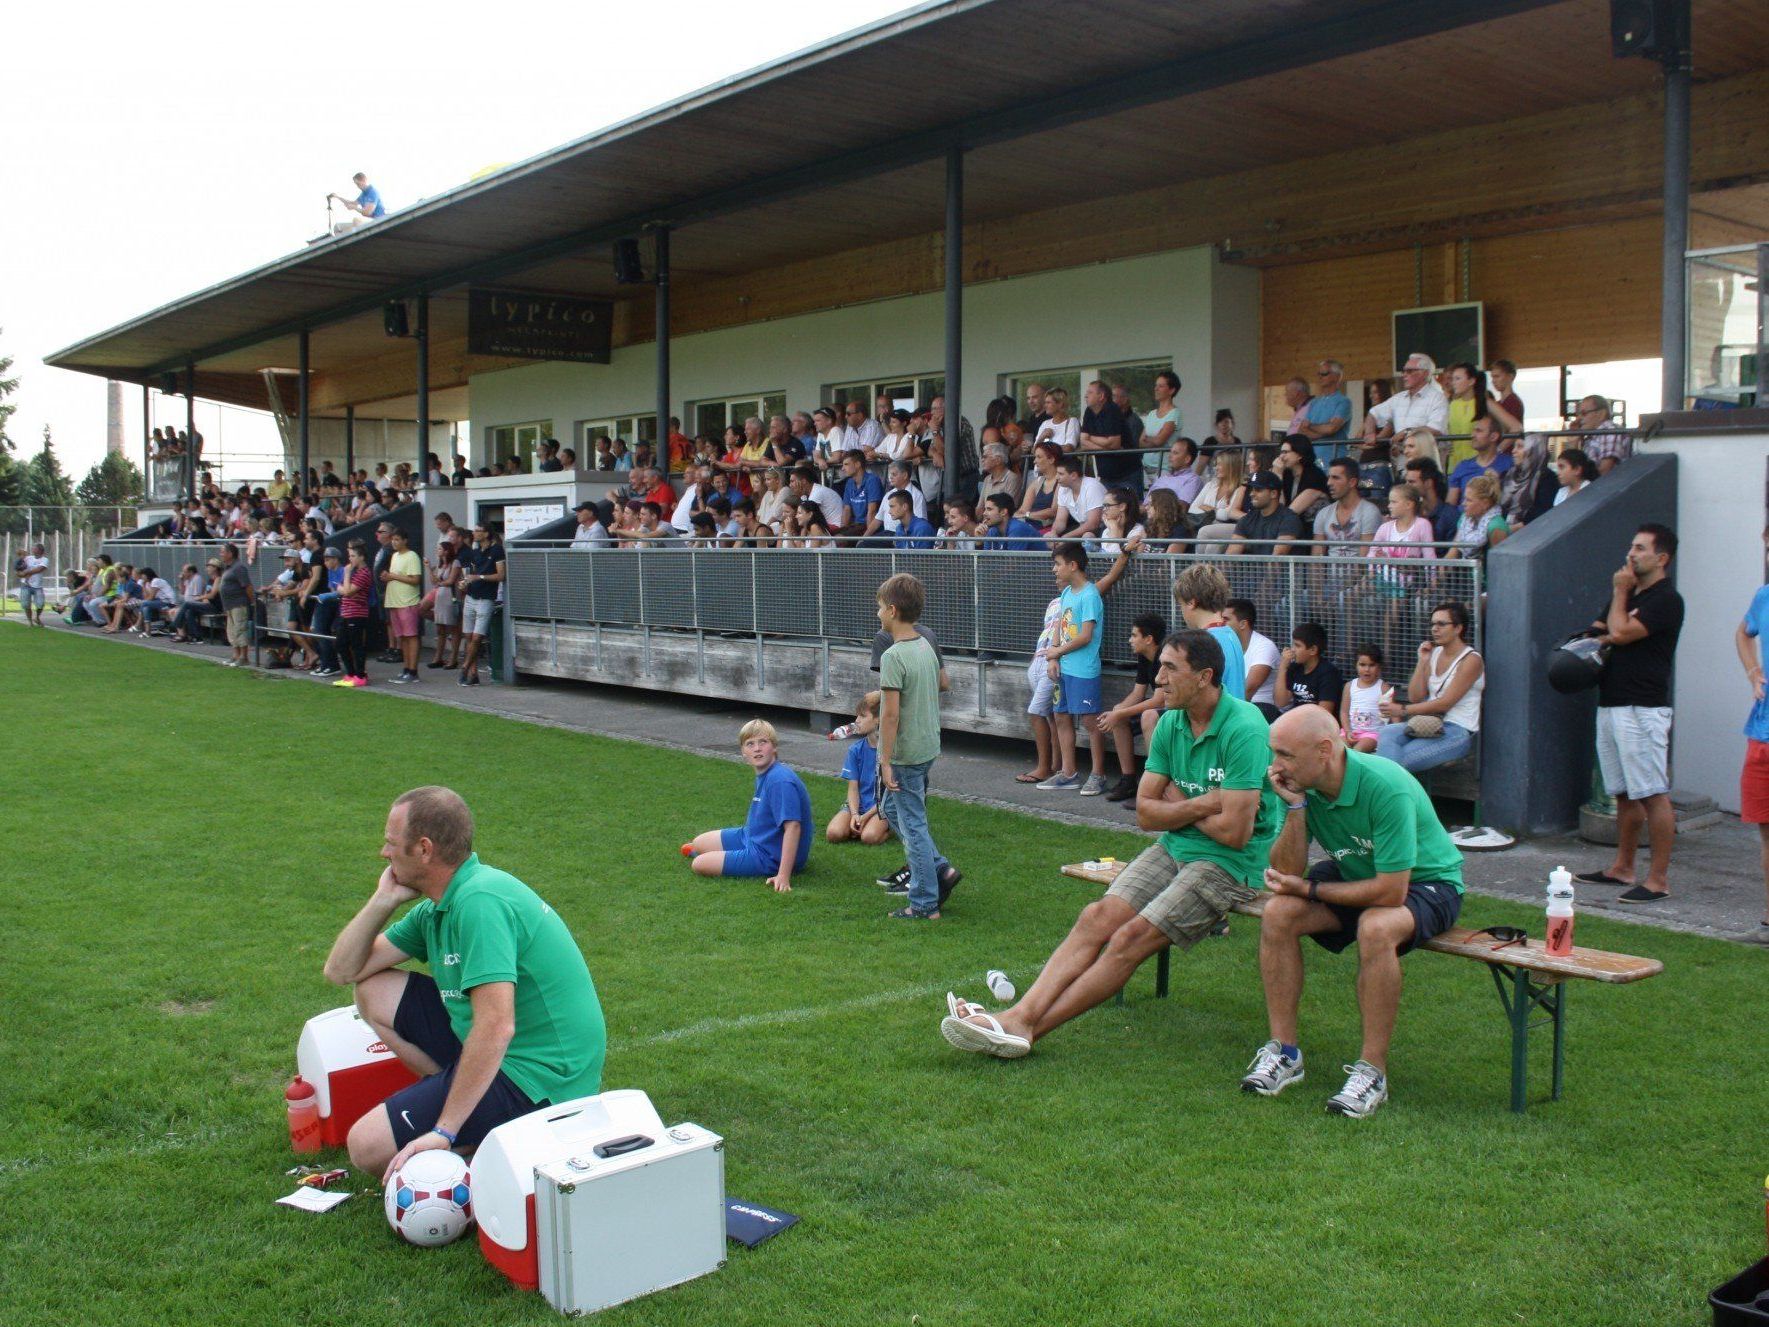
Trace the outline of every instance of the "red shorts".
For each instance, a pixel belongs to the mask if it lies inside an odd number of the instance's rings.
[[[1747,739],[1747,750],[1741,777],[1741,818],[1744,823],[1755,824],[1769,823],[1769,743]]]
[[[419,605],[409,607],[389,608],[388,614],[394,638],[402,638],[418,636],[421,632],[421,611]]]

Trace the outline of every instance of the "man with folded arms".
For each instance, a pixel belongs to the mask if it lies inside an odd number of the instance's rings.
[[[1162,832],[1160,839],[1124,868],[1103,897],[1085,906],[1074,926],[1019,1002],[998,1017],[950,993],[941,1034],[957,1049],[1004,1058],[1024,1057],[1038,1039],[1120,991],[1140,964],[1169,945],[1185,950],[1213,931],[1235,905],[1255,898],[1282,808],[1266,780],[1268,724],[1255,706],[1226,693],[1218,680],[1224,668],[1222,647],[1210,632],[1190,628],[1168,636],[1161,647],[1156,685],[1164,691],[1167,708],[1154,732],[1135,802],[1140,829]]]
[[[1413,774],[1392,760],[1346,748],[1332,714],[1315,704],[1283,714],[1270,729],[1270,783],[1282,800],[1284,819],[1263,877],[1268,896],[1261,925],[1260,962],[1272,1039],[1259,1050],[1240,1084],[1245,1092],[1274,1096],[1305,1076],[1297,1036],[1297,1011],[1303,984],[1302,935],[1336,954],[1355,943],[1359,951],[1357,991],[1362,1021],[1362,1050],[1342,1089],[1325,1103],[1328,1112],[1364,1119],[1387,1100],[1386,1060],[1401,991],[1400,957],[1455,924],[1463,893],[1461,855],[1442,826],[1428,796]],[[1328,854],[1311,868],[1306,864],[1311,837]]]

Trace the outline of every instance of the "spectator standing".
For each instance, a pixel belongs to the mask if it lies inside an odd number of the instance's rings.
[[[901,572],[885,581],[877,592],[878,620],[892,642],[880,657],[881,710],[878,753],[878,776],[884,817],[905,847],[909,871],[906,906],[890,914],[893,918],[919,921],[936,919],[961,875],[936,848],[929,829],[926,802],[929,773],[940,752],[939,694],[941,668],[933,646],[915,629],[925,603],[925,591],[919,579]]]
[[[1305,622],[1295,627],[1291,645],[1281,652],[1274,677],[1274,702],[1282,712],[1309,705],[1317,705],[1337,719],[1343,694],[1343,677],[1339,669],[1325,655],[1328,640],[1326,631],[1319,623]]]
[[[432,669],[458,669],[461,644],[459,582],[463,569],[458,557],[460,547],[454,538],[438,541],[431,569],[432,590],[431,599],[433,620],[436,630],[436,645],[434,657],[426,666]]]
[[[1316,366],[1316,394],[1311,398],[1301,423],[1290,431],[1308,437],[1315,445],[1317,454],[1334,460],[1347,453],[1343,444],[1348,436],[1348,427],[1352,412],[1349,397],[1343,390],[1343,366],[1337,359],[1322,359]]]
[[[1055,775],[1035,786],[1046,791],[1079,791],[1084,785],[1076,763],[1076,723],[1078,715],[1093,730],[1093,719],[1101,710],[1101,648],[1105,617],[1100,590],[1087,579],[1088,555],[1083,544],[1067,539],[1052,549],[1052,573],[1059,592],[1061,616],[1056,640],[1046,651],[1046,671],[1057,687],[1053,702],[1053,723],[1059,767]],[[1103,775],[1095,792],[1104,792]]]
[[[1576,878],[1587,883],[1631,886],[1617,900],[1629,903],[1653,903],[1669,897],[1668,870],[1676,829],[1668,775],[1668,748],[1673,716],[1671,689],[1674,655],[1684,618],[1684,601],[1668,580],[1668,569],[1677,549],[1677,535],[1665,525],[1645,524],[1634,533],[1624,565],[1613,575],[1610,602],[1592,626],[1610,650],[1598,684],[1597,753],[1605,790],[1617,800],[1617,849],[1613,863],[1605,870],[1582,873]],[[1644,882],[1636,883],[1635,857],[1643,829],[1650,839],[1649,871]]]
[[[222,571],[219,583],[219,600],[226,617],[227,638],[233,654],[226,666],[238,667],[248,663],[252,629],[251,620],[254,590],[248,569],[240,556],[237,546],[230,542],[221,545]]]
[[[1439,437],[1448,431],[1448,401],[1443,391],[1434,380],[1437,370],[1430,356],[1416,352],[1408,357],[1402,372],[1402,390],[1370,408],[1365,416],[1364,435],[1367,441],[1398,435],[1413,427],[1426,427]]]
[[[668,420],[667,451],[667,464],[670,474],[684,473],[695,454],[695,442],[681,431],[681,420],[673,416]]]
[[[1735,647],[1754,700],[1744,728],[1746,751],[1741,777],[1740,817],[1744,823],[1756,825],[1760,836],[1761,864],[1766,893],[1769,893],[1769,700],[1766,694],[1762,638],[1769,629],[1769,586],[1758,587],[1735,634]],[[1769,900],[1766,900],[1762,921],[1749,938],[1757,943],[1769,944]],[[1764,530],[1764,541],[1769,544],[1769,529]]]
[[[1172,593],[1185,627],[1208,632],[1216,641],[1223,660],[1220,669],[1220,684],[1227,694],[1238,699],[1246,694],[1246,659],[1238,633],[1229,625],[1226,616],[1231,591],[1226,575],[1211,563],[1195,562],[1185,567],[1175,578]],[[1118,573],[1115,567],[1114,572],[1101,580],[1102,587],[1107,589]]]
[[[421,557],[410,545],[409,535],[397,527],[392,534],[392,551],[383,580],[391,636],[396,643],[402,663],[401,671],[393,680],[397,685],[419,681],[418,665],[421,646],[422,619],[420,605],[423,595],[423,569]]]
[[[1131,487],[1141,494],[1141,458],[1122,454],[1127,445],[1124,416],[1101,380],[1088,383],[1084,397],[1086,405],[1080,427],[1077,446],[1080,451],[1101,453],[1096,462],[1100,480],[1108,487]]]
[[[1111,388],[1112,400],[1124,421],[1125,449],[1135,451],[1151,445],[1145,442],[1145,427],[1143,416],[1132,407],[1128,385],[1119,382]],[[1138,467],[1141,468],[1141,461],[1138,457]]]
[[[1227,601],[1222,614],[1225,623],[1235,634],[1241,646],[1245,664],[1244,698],[1254,705],[1271,722],[1279,713],[1275,697],[1275,671],[1280,661],[1280,650],[1270,638],[1256,629],[1257,609],[1252,600],[1236,597]]]
[[[366,670],[367,630],[370,619],[374,574],[367,562],[367,547],[362,539],[352,539],[348,547],[348,561],[339,589],[340,599],[336,642],[344,676],[332,684],[341,687],[364,687],[368,685]]]
[[[1476,450],[1472,440],[1475,423],[1488,419],[1488,398],[1484,376],[1473,364],[1463,362],[1453,365],[1449,371],[1450,395],[1447,410],[1447,433],[1456,439],[1450,445],[1446,465],[1452,473],[1461,463],[1474,457]],[[1496,449],[1498,431],[1495,427],[1494,445]]]
[[[1035,443],[1052,442],[1064,452],[1073,451],[1080,442],[1080,422],[1069,415],[1069,400],[1067,390],[1060,388],[1052,388],[1045,392],[1043,400],[1047,416],[1032,435]]]
[[[1276,474],[1267,471],[1255,473],[1248,481],[1247,488],[1253,509],[1237,522],[1233,531],[1235,538],[1226,551],[1230,557],[1250,552],[1265,556],[1285,556],[1297,551],[1297,543],[1304,538],[1305,531],[1300,517],[1282,501],[1283,483]],[[1277,542],[1261,542],[1248,546],[1248,540]]]
[[[43,612],[45,601],[43,574],[51,566],[44,554],[44,545],[35,542],[18,560],[16,575],[17,595],[28,625],[44,627]]]
[[[1573,426],[1581,430],[1597,430],[1596,435],[1581,438],[1580,448],[1596,466],[1598,476],[1604,475],[1632,456],[1633,440],[1627,433],[1621,431],[1612,416],[1612,405],[1606,397],[1593,394],[1580,399]]]
[[[1300,377],[1293,377],[1286,382],[1284,390],[1286,408],[1292,413],[1283,430],[1284,436],[1307,436],[1302,431],[1307,419],[1308,407],[1311,399],[1308,382]]]
[[[1524,430],[1525,410],[1524,403],[1512,388],[1518,371],[1516,365],[1511,359],[1497,358],[1490,362],[1487,369],[1489,415],[1496,419],[1503,433],[1520,434]],[[1508,452],[1514,449],[1506,442],[1502,448]]]
[[[474,526],[475,547],[462,555],[463,571],[461,583],[464,594],[462,628],[465,639],[465,656],[458,685],[479,685],[478,660],[483,644],[491,629],[497,598],[506,574],[505,551],[497,532],[484,521]]]
[[[1356,675],[1345,687],[1341,708],[1341,732],[1349,747],[1367,754],[1377,751],[1380,730],[1385,723],[1380,706],[1392,699],[1393,689],[1384,682],[1381,675],[1384,661],[1380,648],[1370,642],[1356,646]]]
[[[1027,383],[1024,389],[1026,404],[1026,414],[1021,423],[1023,433],[1035,442],[1040,428],[1050,418],[1045,402],[1046,392],[1043,386],[1037,383]]]
[[[1157,373],[1153,384],[1154,408],[1141,417],[1143,428],[1140,445],[1145,448],[1171,447],[1183,433],[1183,412],[1176,399],[1181,387],[1179,375],[1171,369],[1165,369]],[[1195,455],[1196,448],[1194,443],[1192,449]]]
[[[385,575],[393,553],[392,538],[395,527],[390,521],[380,521],[375,530],[376,541],[371,568],[373,576],[373,588],[371,592],[371,623],[368,629],[373,637],[378,635],[379,643],[384,646],[379,655],[381,662],[398,662],[400,658],[386,616],[384,587],[386,583]],[[374,649],[376,641],[371,638],[368,647]],[[376,514],[384,514],[377,504]]]
[[[1377,753],[1417,773],[1453,762],[1468,755],[1480,726],[1482,697],[1485,685],[1484,662],[1468,643],[1469,615],[1465,605],[1447,600],[1433,607],[1427,640],[1418,647],[1416,666],[1408,684],[1406,701],[1386,700],[1379,708],[1386,722],[1377,734]]]

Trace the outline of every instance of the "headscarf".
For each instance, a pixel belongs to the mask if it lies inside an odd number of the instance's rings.
[[[1526,433],[1515,450],[1512,469],[1505,475],[1506,485],[1500,506],[1508,522],[1514,527],[1526,522],[1534,506],[1538,485],[1545,468],[1547,456],[1547,441],[1542,433]]]

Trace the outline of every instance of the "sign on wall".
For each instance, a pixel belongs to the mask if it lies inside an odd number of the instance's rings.
[[[566,506],[562,502],[505,505],[502,513],[505,539],[515,538],[564,515]]]
[[[468,348],[472,354],[605,364],[610,362],[612,305],[609,301],[527,292],[473,288],[469,293]]]

